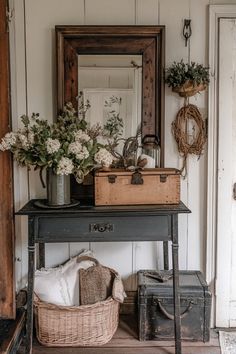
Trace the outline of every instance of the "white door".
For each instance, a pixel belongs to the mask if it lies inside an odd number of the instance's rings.
[[[216,257],[216,327],[231,327],[236,326],[236,202],[234,195],[233,189],[236,182],[236,19],[221,18],[219,22],[219,31],[218,92],[218,175],[217,179],[218,183],[217,212],[217,234]],[[236,187],[235,189],[235,197],[236,199]]]

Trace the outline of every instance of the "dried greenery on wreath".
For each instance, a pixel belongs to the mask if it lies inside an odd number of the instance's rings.
[[[176,119],[172,123],[172,132],[175,139],[177,143],[179,153],[183,158],[183,164],[181,170],[182,177],[186,177],[187,173],[187,158],[189,154],[195,154],[200,158],[203,151],[204,145],[206,141],[206,136],[205,125],[201,115],[198,109],[195,105],[189,104],[182,107],[177,114]],[[189,141],[189,137],[187,132],[188,128],[188,122],[194,122],[194,127],[193,131],[194,135],[191,142]]]

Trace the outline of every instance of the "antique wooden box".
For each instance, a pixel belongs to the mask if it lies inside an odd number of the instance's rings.
[[[138,272],[138,296],[139,318],[139,340],[143,341],[148,340],[170,340],[174,339],[174,324],[173,315],[174,313],[173,300],[172,277],[164,282],[152,277],[153,275],[159,277],[168,274],[168,271],[151,271],[146,270]],[[210,330],[211,298],[211,294],[201,272],[197,271],[180,271],[180,287],[181,309],[181,335],[183,340],[198,341],[209,342]]]
[[[180,201],[180,175],[177,169],[166,168],[164,169],[154,168],[156,169],[148,169],[136,172],[132,172],[120,169],[112,169],[109,171],[97,171],[95,174],[95,205],[118,205],[163,204],[178,204]]]

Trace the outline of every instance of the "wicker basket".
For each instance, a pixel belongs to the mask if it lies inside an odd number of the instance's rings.
[[[172,91],[178,93],[180,97],[190,97],[195,95],[201,91],[204,91],[207,87],[207,85],[205,84],[199,84],[194,85],[192,81],[188,80],[181,86],[180,86],[172,88]]]
[[[107,343],[113,336],[118,326],[119,314],[119,303],[110,297],[104,301],[99,302],[95,304],[69,307],[59,306],[41,301],[36,295],[34,303],[36,330],[37,339],[40,343],[46,346],[63,347],[68,346],[72,347],[81,346],[98,346]]]

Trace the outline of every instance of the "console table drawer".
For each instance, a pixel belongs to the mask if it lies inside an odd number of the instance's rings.
[[[167,215],[161,215],[157,216],[143,216],[131,217],[127,216],[95,217],[81,217],[77,218],[73,217],[38,217],[38,222],[35,231],[35,237],[36,241],[45,242],[63,242],[110,241],[149,241],[156,240],[171,239],[170,234],[170,217]]]

